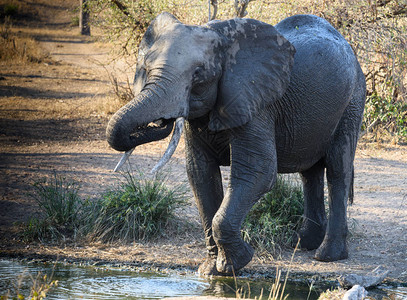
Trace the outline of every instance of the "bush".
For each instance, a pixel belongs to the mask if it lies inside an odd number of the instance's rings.
[[[44,180],[34,183],[34,193],[31,195],[39,206],[40,212],[40,218],[31,218],[25,227],[24,236],[26,240],[40,239],[38,240],[49,239],[56,240],[76,235],[81,223],[80,213],[83,206],[83,202],[79,196],[79,184],[74,181],[68,180],[64,177],[58,175],[54,172],[50,180]]]
[[[94,203],[90,203],[87,209],[85,224],[91,225],[87,230],[90,237],[94,240],[101,240],[105,242],[111,242],[117,240],[125,242],[142,241],[150,240],[155,237],[162,235],[164,230],[171,221],[175,219],[175,210],[182,207],[186,204],[185,192],[182,186],[176,186],[170,189],[165,185],[165,178],[156,178],[152,180],[135,178],[131,173],[125,173],[125,179],[119,186],[104,193],[99,200]]]
[[[3,12],[6,17],[9,16],[11,17],[16,15],[18,12],[18,6],[16,4],[10,3],[6,3],[3,8]]]
[[[397,138],[399,142],[407,142],[407,103],[400,101],[396,101],[391,97],[384,98],[377,95],[377,93],[374,93],[368,97],[366,101],[366,107],[364,117],[363,130],[367,131],[374,130],[377,125],[379,129],[376,128],[376,133],[380,133],[380,129],[386,130]]]
[[[291,245],[294,236],[302,220],[303,208],[303,197],[302,186],[287,177],[278,175],[276,183],[273,189],[262,197],[253,207],[249,213],[243,225],[243,235],[244,239],[260,250],[272,253],[275,253],[279,247]]]

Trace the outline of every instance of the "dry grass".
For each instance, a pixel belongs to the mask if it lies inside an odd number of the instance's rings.
[[[319,296],[318,300],[339,300],[343,299],[344,296],[346,292],[347,291],[341,288],[337,288],[339,289],[328,290],[324,292]]]
[[[24,36],[20,36],[11,29],[11,24],[7,21],[0,27],[0,44],[2,45],[0,48],[0,61],[6,62],[21,63],[40,63],[48,58],[48,54],[43,51],[39,45],[39,43],[30,37]]]

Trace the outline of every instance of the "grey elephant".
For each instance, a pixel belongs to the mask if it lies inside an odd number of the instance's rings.
[[[191,26],[183,24],[170,14],[164,12],[151,23],[140,44],[134,86],[136,97],[114,114],[107,127],[107,140],[114,149],[126,152],[123,161],[137,145],[165,138],[174,130],[170,145],[157,168],[166,163],[176,147],[185,121],[186,156],[187,174],[196,199],[204,231],[208,255],[199,268],[200,273],[206,275],[226,275],[239,270],[250,262],[254,252],[251,246],[242,240],[240,229],[245,217],[255,202],[273,187],[278,173],[301,173],[304,191],[304,220],[299,233],[301,248],[316,249],[315,258],[322,261],[333,261],[347,258],[347,201],[353,194],[353,161],[365,103],[365,78],[352,49],[342,36],[325,20],[311,15],[297,15],[283,20],[274,27],[253,19],[233,19],[225,21],[213,21],[203,26]],[[219,166],[230,165],[230,179],[224,194]],[[329,214],[327,219],[324,204],[324,177],[325,169],[328,184]]]

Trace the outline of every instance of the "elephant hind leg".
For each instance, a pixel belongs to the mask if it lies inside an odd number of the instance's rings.
[[[348,229],[347,224],[347,203],[350,189],[352,173],[352,164],[353,156],[350,155],[350,146],[345,147],[334,151],[337,154],[329,155],[327,166],[328,199],[329,207],[329,213],[326,231],[324,238],[315,255],[315,259],[322,261],[334,261],[347,258],[348,256],[347,241],[346,241]]]
[[[326,223],[327,222],[326,217],[324,201],[324,175],[325,167],[322,160],[321,160],[308,170],[301,172],[301,176],[303,184],[304,196],[304,217],[303,222],[297,236],[300,238],[300,247],[309,250],[317,249],[323,241],[325,235]]]
[[[356,112],[363,111],[363,104],[361,99],[355,99],[359,101],[351,101],[344,114],[335,132],[334,139],[327,152],[324,160],[326,168],[326,172],[328,187],[329,214],[326,232],[323,242],[317,250],[315,258],[322,261],[333,261],[348,258],[348,253],[346,239],[348,230],[347,223],[347,205],[348,199],[353,199],[353,192],[352,188],[353,180],[353,164],[362,115]]]

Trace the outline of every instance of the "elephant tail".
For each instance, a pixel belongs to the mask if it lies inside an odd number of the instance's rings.
[[[354,167],[352,164],[351,180],[351,182],[349,188],[349,203],[352,205],[354,201]]]

